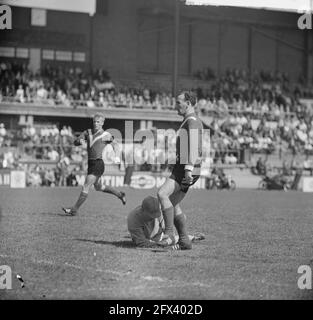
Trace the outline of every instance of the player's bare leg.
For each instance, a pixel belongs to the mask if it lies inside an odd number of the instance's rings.
[[[82,190],[77,201],[73,207],[69,208],[62,208],[65,213],[72,215],[76,215],[78,211],[81,206],[86,200],[88,196],[89,190],[92,184],[93,185],[97,180],[99,178],[93,175],[87,175],[85,181],[84,186],[83,184]]]
[[[187,229],[186,216],[182,211],[180,207],[180,206],[179,202],[174,208],[175,212],[174,220],[174,224],[177,230],[178,234],[179,235],[175,235],[175,245],[170,248],[173,250],[188,250],[192,249],[192,243],[195,242],[205,239],[205,238],[204,234],[198,232],[191,235],[189,234],[188,233]],[[169,198],[173,199],[173,204],[177,201],[181,201],[185,195],[185,193],[183,193],[180,197],[177,193],[173,195]],[[177,196],[176,200],[175,196]]]
[[[106,185],[101,185],[100,179],[99,179],[95,182],[94,186],[96,191],[100,191],[105,193],[109,193],[114,195],[120,199],[124,206],[126,203],[126,197],[125,193],[114,188],[110,186]]]
[[[192,249],[192,244],[189,237],[187,229],[186,216],[182,211],[180,207],[180,203],[183,199],[185,197],[186,193],[181,191],[182,190],[178,190],[178,191],[171,195],[170,199],[174,207],[174,213],[175,211],[174,220],[174,224],[177,230],[179,238],[178,243],[180,245],[181,249],[186,250]]]
[[[179,184],[175,180],[167,178],[165,182],[158,191],[158,198],[160,202],[163,215],[164,219],[165,226],[163,244],[171,245],[175,243],[174,236],[174,207],[169,197],[180,189]]]

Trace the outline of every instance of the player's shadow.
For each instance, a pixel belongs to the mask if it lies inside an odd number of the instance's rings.
[[[85,242],[91,242],[97,244],[106,245],[110,245],[121,248],[134,249],[136,249],[136,247],[133,241],[129,240],[113,241],[99,240],[81,239],[76,239],[74,240]]]

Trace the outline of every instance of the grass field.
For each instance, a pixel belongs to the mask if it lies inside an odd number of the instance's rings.
[[[126,189],[128,202],[126,206],[112,196],[92,191],[78,216],[74,217],[63,216],[61,206],[72,205],[81,189],[73,188],[7,189],[3,187],[0,191],[1,214],[0,219],[0,265],[10,265],[13,273],[13,290],[0,290],[0,298],[5,299],[276,299],[313,299],[313,290],[298,290],[297,283],[299,276],[297,270],[300,265],[312,265],[313,211],[313,195],[297,192],[259,191],[255,190],[215,191],[191,190],[181,206],[187,215],[190,234],[196,230],[206,235],[206,239],[194,245],[193,251],[157,252],[150,249],[137,249],[133,247],[126,228],[126,216],[131,209],[140,203],[144,196],[157,192]],[[20,283],[16,278],[17,273],[25,280],[25,287],[21,288]]]

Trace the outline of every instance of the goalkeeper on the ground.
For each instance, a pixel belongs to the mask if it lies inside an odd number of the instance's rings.
[[[131,211],[128,215],[127,220],[128,230],[132,239],[136,246],[141,247],[157,247],[158,242],[162,240],[164,233],[164,222],[160,206],[158,199],[151,196],[148,196],[143,200],[142,204],[137,207]],[[204,235],[199,233],[193,235],[189,235],[190,241],[196,241],[204,239]],[[175,237],[175,244],[170,249],[178,250],[180,249],[178,243],[178,234]],[[175,215],[183,214],[181,210],[176,210]]]

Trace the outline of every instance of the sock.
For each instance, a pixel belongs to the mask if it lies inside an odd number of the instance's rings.
[[[185,242],[189,242],[190,240],[187,231],[186,217],[185,214],[180,214],[174,217],[174,224],[177,230],[179,236],[179,240],[181,240]]]
[[[77,212],[82,204],[84,203],[88,196],[88,193],[86,193],[83,191],[81,191],[81,192],[78,199],[76,203],[72,208],[73,211]]]
[[[162,210],[165,226],[165,228],[164,233],[171,236],[174,236],[173,228],[174,220],[174,207],[172,207]]]
[[[101,190],[102,192],[107,193],[113,194],[117,197],[121,197],[121,192],[112,187],[105,185]]]

